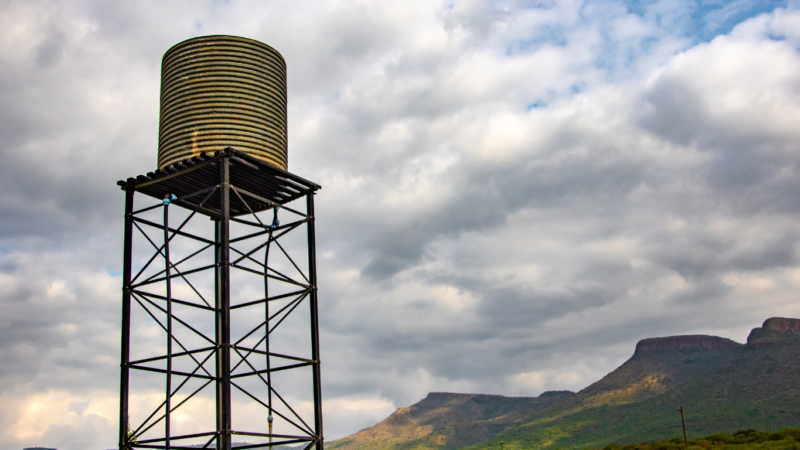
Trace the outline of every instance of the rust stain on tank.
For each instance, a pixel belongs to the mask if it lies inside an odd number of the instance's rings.
[[[162,168],[203,152],[212,152],[232,147],[284,170],[288,168],[286,65],[281,54],[268,45],[251,39],[229,36],[203,36],[179,43],[165,53],[162,63],[162,72],[158,167]]]

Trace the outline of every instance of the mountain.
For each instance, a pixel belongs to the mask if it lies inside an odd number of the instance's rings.
[[[790,340],[800,336],[800,320],[784,318],[770,318],[763,323],[762,327],[754,328],[750,333],[747,339],[747,343],[759,347],[778,341]]]
[[[701,335],[679,336],[645,339],[639,342],[632,357],[602,379],[575,394],[566,391],[548,392],[533,398],[462,394],[432,393],[415,405],[400,409],[379,424],[342,439],[328,443],[330,450],[427,449],[454,450],[464,448],[471,450],[498,449],[502,440],[506,449],[548,448],[577,449],[602,446],[611,442],[622,444],[671,438],[681,433],[679,406],[684,406],[688,435],[694,436],[770,426],[774,429],[800,424],[800,325],[799,319],[771,318],[750,333],[747,344],[740,344],[725,338]]]
[[[727,360],[742,345],[729,339],[712,336],[696,335],[644,339],[638,343],[633,356],[621,366],[603,378],[578,393],[571,403],[582,408],[614,404],[624,404],[638,402],[658,395],[683,384]]]
[[[328,449],[439,448],[446,449],[456,449],[484,441],[496,435],[511,426],[517,421],[548,408],[575,395],[569,391],[551,391],[534,398],[518,397],[506,397],[494,395],[440,393],[430,393],[425,399],[409,407],[399,409],[385,420],[377,425],[340,440],[327,444]]]

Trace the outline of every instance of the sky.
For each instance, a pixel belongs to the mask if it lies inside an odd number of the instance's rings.
[[[695,0],[407,1],[89,1],[1,0],[0,9],[0,445],[2,450],[41,446],[62,450],[109,449],[117,445],[123,194],[114,182],[156,168],[160,63],[165,50],[183,40],[200,35],[227,34],[257,39],[278,49],[287,61],[289,94],[289,170],[323,186],[316,198],[322,373],[326,440],[347,436],[436,391],[533,396],[548,390],[581,390],[629,358],[640,338],[686,334],[712,334],[744,342],[750,329],[775,316],[800,317],[800,176],[800,5],[794,1]],[[132,402],[158,395],[157,389],[144,386]]]

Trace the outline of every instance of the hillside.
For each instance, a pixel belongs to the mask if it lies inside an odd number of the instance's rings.
[[[506,429],[516,421],[542,411],[575,395],[568,391],[552,391],[533,398],[521,397],[507,397],[492,395],[442,393],[431,393],[423,400],[409,407],[399,409],[385,420],[375,426],[345,438],[326,444],[329,449],[439,448],[444,449],[455,449],[485,441]]]
[[[736,349],[742,346],[731,340],[713,336],[695,335],[644,339],[637,344],[634,354],[629,360],[597,382],[582,390],[563,407],[575,406],[581,409],[604,405],[614,405],[638,402],[651,398],[675,388],[728,360]]]
[[[514,398],[468,394],[432,394],[417,404],[399,410],[378,425],[329,444],[334,450],[380,449],[497,449],[501,439],[509,450],[528,448],[580,448],[601,446],[609,442],[628,443],[670,438],[680,431],[680,418],[676,407],[683,406],[686,412],[687,430],[693,436],[751,428],[764,428],[768,421],[773,429],[800,424],[800,359],[800,320],[773,318],[767,320],[761,328],[754,329],[745,345],[723,338],[702,335],[646,339],[638,343],[634,355],[621,366],[602,379],[577,393],[547,393],[535,398]]]

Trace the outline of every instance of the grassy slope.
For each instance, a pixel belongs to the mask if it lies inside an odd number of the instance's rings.
[[[720,433],[689,440],[688,445],[688,450],[800,450],[800,429],[787,428],[773,433],[757,431],[753,429],[741,431],[731,434]],[[639,444],[630,444],[623,446],[613,443],[606,446],[602,450],[682,450],[686,447],[682,437],[677,437],[667,440],[652,442],[643,442]]]
[[[679,350],[635,355],[622,365],[597,382],[582,390],[577,395],[547,414],[560,414],[606,405],[621,405],[643,401],[657,396],[682,385],[725,362],[734,354],[734,349],[718,350]]]
[[[687,431],[690,437],[715,432],[730,432],[747,428],[764,428],[768,421],[772,429],[800,424],[800,374],[800,339],[780,340],[759,349],[748,346],[735,351],[730,359],[686,383],[654,397],[637,403],[609,404],[585,409],[575,408],[563,414],[555,414],[553,410],[529,418],[525,423],[501,433],[488,441],[468,448],[472,450],[499,448],[499,440],[505,440],[507,450],[534,448],[554,448],[573,449],[599,446],[606,442],[630,443],[646,439],[663,439],[680,432],[680,418],[677,408],[682,405],[686,412]]]
[[[342,439],[328,443],[326,447],[331,450],[411,449],[416,448],[443,449],[456,449],[484,441],[494,436],[511,425],[514,421],[543,410],[575,395],[567,391],[546,393],[536,398],[518,398],[488,395],[437,393],[432,393],[416,404],[406,408],[399,409],[389,417],[377,425]]]

